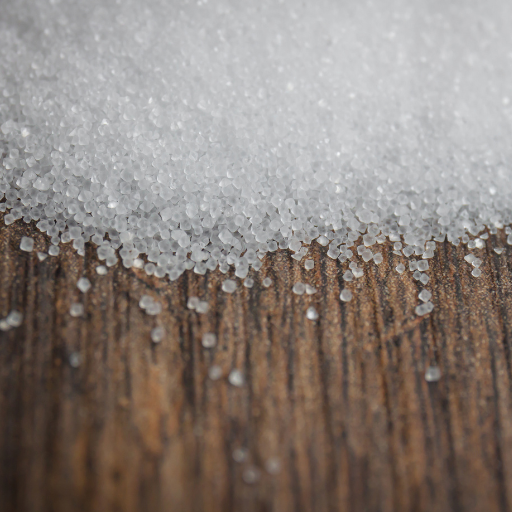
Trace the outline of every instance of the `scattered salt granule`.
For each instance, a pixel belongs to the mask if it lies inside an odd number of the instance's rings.
[[[202,346],[205,348],[212,348],[216,346],[217,342],[217,338],[215,334],[213,333],[204,333],[202,337]]]
[[[381,253],[375,253],[373,257],[374,262],[378,265],[378,264],[382,263],[383,259],[383,257]]]
[[[20,245],[20,249],[23,251],[28,252],[32,252],[34,247],[34,241],[32,238],[23,236],[21,239]]]
[[[429,313],[433,310],[434,307],[432,303],[428,301],[420,305],[415,308],[415,311],[418,316],[422,316]]]
[[[254,484],[258,482],[260,480],[261,476],[261,471],[257,468],[253,466],[251,466],[244,469],[243,474],[242,476],[245,483],[250,484]]]
[[[232,454],[233,460],[238,463],[241,463],[246,461],[248,457],[249,453],[249,450],[245,447],[239,447],[234,450]]]
[[[14,310],[12,310],[5,319],[8,325],[13,328],[18,327],[22,324],[23,318],[23,316],[21,312]]]
[[[426,285],[428,283],[430,279],[428,275],[426,274],[421,274],[419,278],[419,280],[422,284]]]
[[[222,290],[227,293],[232,293],[236,290],[237,286],[235,281],[228,279],[222,282]]]
[[[471,264],[472,264],[473,267],[479,268],[481,266],[482,262],[483,261],[479,258],[474,258]]]
[[[271,457],[265,461],[265,470],[271,475],[275,475],[279,473],[281,469],[281,463],[278,457]]]
[[[306,312],[306,316],[309,320],[316,321],[319,317],[318,313],[315,308],[311,306],[311,307],[308,308]]]
[[[474,277],[480,277],[482,272],[481,271],[479,268],[474,268],[471,273]]]
[[[252,288],[254,285],[254,279],[250,278],[246,278],[243,283],[243,285],[247,288]]]
[[[351,282],[353,280],[354,276],[351,270],[347,270],[343,275],[343,280],[347,282]]]
[[[420,300],[424,302],[428,302],[431,298],[432,297],[432,293],[429,291],[424,289],[424,290],[421,291],[418,296]]]
[[[139,307],[144,310],[146,314],[153,316],[158,315],[162,310],[162,305],[158,302],[154,300],[151,296],[147,295],[143,295],[139,301]]]
[[[69,360],[69,365],[74,368],[78,368],[82,363],[82,359],[83,359],[80,353],[78,352],[73,352],[69,355],[68,362]]]
[[[189,297],[187,300],[187,308],[193,310],[195,310],[197,307],[200,301],[198,297]]]
[[[0,331],[6,332],[7,331],[11,329],[11,326],[7,323],[6,319],[0,319]]]
[[[472,254],[471,253],[464,256],[464,260],[468,262],[469,264],[473,264],[471,263],[477,258]]]
[[[59,247],[55,245],[51,245],[48,250],[48,254],[51,256],[55,256],[59,255],[60,251],[60,249]]]
[[[222,375],[222,369],[217,365],[213,365],[209,368],[208,373],[208,375],[210,379],[215,381],[216,380],[220,379]]]
[[[413,274],[413,278],[416,280],[420,280],[423,274],[418,270],[416,270]]]
[[[304,266],[306,270],[312,270],[314,267],[314,260],[310,259],[306,259],[304,263]]]
[[[505,248],[494,248],[494,252],[499,255],[501,255],[503,253],[504,249]]]
[[[199,301],[195,309],[197,313],[203,314],[207,312],[209,308],[209,305],[207,301]]]
[[[271,279],[267,277],[268,278],[264,278],[262,282],[262,285],[267,288],[271,286],[272,282],[272,280]]]
[[[345,302],[352,300],[353,295],[351,291],[347,289],[344,289],[340,294],[340,299]]]
[[[73,317],[80,317],[84,315],[84,308],[83,304],[75,303],[70,306],[70,315]]]
[[[397,265],[396,270],[397,272],[401,274],[402,273],[405,271],[405,265],[404,265],[401,263]]]
[[[436,382],[440,380],[441,376],[441,372],[439,367],[435,366],[430,366],[426,369],[425,374],[425,380],[428,382]]]
[[[151,330],[150,336],[152,341],[155,343],[158,343],[162,341],[164,337],[165,333],[164,328],[161,326],[157,326]]]
[[[48,256],[48,254],[41,252],[37,252],[37,256],[40,262],[44,261]]]
[[[108,271],[107,267],[103,265],[98,265],[95,269],[97,274],[100,275],[106,275]]]
[[[299,283],[294,284],[294,285],[292,288],[292,292],[297,295],[302,295],[305,293],[306,289],[306,287],[304,283],[299,282]]]
[[[88,278],[84,277],[83,277],[78,280],[77,285],[78,289],[83,293],[86,293],[91,287],[92,286],[91,283]]]
[[[308,284],[305,285],[306,289],[306,294],[311,295],[317,293],[317,289],[313,286]]]
[[[235,369],[230,372],[228,379],[229,383],[233,385],[233,386],[240,387],[244,385],[245,381],[244,377],[240,370]]]
[[[352,268],[352,272],[354,276],[354,277],[359,278],[363,276],[364,275],[364,271],[362,269],[358,268],[354,268],[353,270]]]
[[[418,270],[422,272],[428,270],[429,266],[429,265],[428,261],[424,260],[420,260],[419,262],[418,260]]]

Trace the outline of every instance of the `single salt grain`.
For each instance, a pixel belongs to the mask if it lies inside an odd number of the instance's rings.
[[[425,302],[429,301],[432,296],[431,292],[425,289],[421,291],[418,296],[421,301]]]
[[[343,275],[343,280],[347,282],[351,282],[353,280],[354,276],[351,270],[347,270]]]
[[[471,273],[474,277],[480,277],[482,273],[480,269],[478,268],[474,268]]]
[[[479,258],[475,258],[472,262],[472,266],[478,268],[481,266],[482,262],[483,261]]]
[[[316,321],[319,317],[319,316],[315,308],[313,307],[309,307],[306,312],[306,316],[309,320]]]
[[[358,268],[354,268],[352,271],[353,274],[355,278],[359,278],[363,277],[364,273],[364,271],[362,269]]]
[[[413,278],[416,280],[420,280],[422,276],[422,273],[418,270],[416,270],[413,274]]]
[[[0,319],[0,331],[6,332],[7,331],[11,329],[11,326],[7,323],[6,319]]]
[[[69,357],[69,362],[70,366],[74,368],[78,368],[82,363],[82,357],[80,353],[78,352],[72,352]]]
[[[272,457],[268,459],[267,459],[265,463],[265,470],[271,475],[275,475],[279,473],[281,469],[281,465],[280,460],[276,457]]]
[[[302,295],[304,294],[306,290],[306,286],[302,283],[301,282],[294,284],[294,286],[292,288],[292,292],[297,295]]]
[[[441,372],[439,367],[435,366],[430,366],[426,369],[425,374],[425,380],[428,382],[436,382],[440,380],[441,376]]]
[[[304,266],[306,270],[312,270],[314,267],[314,260],[310,259],[306,259],[304,263]]]
[[[244,385],[245,380],[243,375],[239,370],[235,369],[230,372],[230,373],[228,377],[228,382],[232,385],[236,387],[240,387]]]
[[[37,256],[40,262],[44,261],[48,256],[48,254],[41,252],[37,252]]]
[[[150,336],[152,341],[155,343],[159,343],[163,340],[165,333],[164,328],[161,326],[157,326],[151,330]]]
[[[212,348],[216,346],[217,342],[217,338],[215,334],[213,333],[204,333],[202,337],[202,346],[205,348]]]
[[[405,271],[405,266],[401,263],[397,265],[396,270],[397,272],[401,274],[402,273]]]
[[[78,289],[83,293],[86,293],[91,287],[91,283],[88,278],[84,277],[83,277],[78,280],[77,285]]]
[[[306,284],[306,294],[311,295],[317,293],[317,289],[315,287],[308,284]]]
[[[262,285],[267,288],[271,286],[272,282],[272,280],[271,279],[267,277],[268,278],[264,278],[262,282]]]
[[[428,270],[429,266],[429,265],[428,261],[424,260],[420,260],[419,262],[418,260],[418,270],[422,272]]]
[[[151,296],[147,295],[144,295],[140,298],[139,303],[139,307],[144,310],[153,303],[153,300]]]
[[[191,310],[196,310],[197,307],[200,301],[198,297],[189,297],[187,301],[187,308]]]
[[[260,479],[261,475],[261,471],[255,467],[251,466],[251,467],[246,468],[243,473],[243,479],[245,483],[251,485],[257,483]]]
[[[222,369],[217,365],[213,365],[209,368],[208,373],[208,375],[210,379],[215,381],[216,380],[220,379],[222,375]]]
[[[343,289],[341,293],[340,294],[340,299],[345,302],[348,302],[352,300],[353,296],[353,295],[351,291],[347,289]]]
[[[232,454],[233,460],[238,463],[242,463],[246,461],[248,457],[249,453],[248,449],[244,447],[239,447],[234,450]]]
[[[70,310],[70,315],[73,317],[80,317],[84,315],[84,308],[83,304],[75,303],[71,305]]]
[[[474,261],[476,257],[472,254],[471,253],[464,256],[464,260],[470,264]]]
[[[426,285],[429,281],[430,279],[428,275],[426,274],[421,274],[419,281],[424,285]]]
[[[381,253],[379,252],[380,253],[375,253],[373,257],[374,262],[378,265],[383,262],[383,257]]]
[[[433,304],[430,302],[425,302],[415,308],[415,311],[418,316],[422,316],[429,313],[433,310]]]
[[[26,252],[32,252],[34,247],[34,241],[32,238],[23,236],[21,239],[20,245],[20,249]]]
[[[22,323],[23,319],[23,314],[15,310],[14,310],[10,312],[6,318],[6,321],[9,326],[15,328],[15,327],[19,327]]]
[[[147,307],[145,311],[147,315],[155,316],[161,313],[162,309],[162,305],[158,302],[154,301],[156,302],[153,302]]]
[[[236,283],[234,280],[226,279],[228,280],[223,281],[222,286],[222,290],[227,293],[233,293],[236,289],[237,288]]]
[[[48,250],[48,254],[51,256],[58,256],[60,252],[60,250],[59,246],[55,245],[51,245]]]
[[[504,249],[502,248],[494,248],[494,252],[499,255],[501,255],[503,253]]]
[[[103,265],[98,265],[95,270],[98,275],[106,275],[108,271],[107,267]]]
[[[254,279],[250,278],[246,278],[243,283],[243,285],[247,288],[252,288],[254,285]]]
[[[207,312],[209,308],[209,305],[207,301],[199,301],[195,309],[197,313],[203,314]]]

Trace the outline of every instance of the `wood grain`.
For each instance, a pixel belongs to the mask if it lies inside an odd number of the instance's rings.
[[[387,243],[379,247],[384,256],[383,264],[363,263],[365,276],[348,284],[355,298],[345,305],[339,298],[345,266],[325,256],[326,249],[314,244],[310,250],[316,268],[308,272],[284,250],[268,255],[252,289],[241,287],[232,295],[220,291],[225,276],[216,271],[201,277],[189,272],[174,283],[146,276],[142,271],[117,266],[101,277],[94,271],[99,262],[92,246],[81,259],[66,245],[59,256],[40,262],[34,254],[19,251],[20,236],[34,236],[37,250],[47,250],[48,240],[33,227],[22,222],[6,227],[0,217],[0,318],[14,308],[24,312],[23,326],[0,334],[0,510],[8,512],[219,511],[383,511],[507,511],[512,507],[512,378],[511,357],[512,307],[511,252],[502,233],[489,238],[486,249],[471,251],[483,258],[482,277],[475,279],[463,257],[468,248],[439,244],[429,272],[435,310],[421,319],[413,312],[421,286],[408,270],[400,276],[394,269],[401,260]],[[142,294],[149,294],[163,304],[162,314],[149,317],[137,305]],[[198,314],[185,308],[188,296],[198,296],[211,304],[207,314]],[[314,284],[320,292],[311,296],[295,296],[290,290],[296,281]],[[423,372],[430,363],[440,366],[443,376],[438,383],[426,383]],[[229,384],[226,376],[234,367],[243,371],[247,383],[240,389]],[[215,349],[202,349],[201,335],[215,331],[220,341]],[[248,466],[261,469],[261,479],[252,485],[244,482],[243,475]],[[265,472],[265,460],[278,456],[282,470],[275,476]],[[84,302],[86,318],[71,318],[69,308],[72,302]],[[150,330],[161,324],[167,333],[161,344],[151,343]],[[87,275],[94,285],[84,296],[75,286],[80,276]],[[248,447],[248,461],[235,463],[231,452],[240,447]],[[208,379],[208,369],[213,363],[222,367],[223,377],[216,381]],[[305,310],[313,304],[321,315],[316,323],[306,319]],[[83,363],[75,369],[68,362],[71,353],[80,352]],[[492,246],[507,246],[502,256],[493,253]],[[260,284],[266,275],[274,282],[269,289]]]

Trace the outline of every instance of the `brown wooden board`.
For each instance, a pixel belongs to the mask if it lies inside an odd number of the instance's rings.
[[[48,249],[48,239],[23,221],[6,227],[0,217],[0,318],[15,308],[25,314],[22,326],[0,334],[0,510],[4,512],[227,511],[385,511],[506,511],[512,507],[512,388],[511,349],[512,315],[511,247],[505,245],[505,233],[490,237],[485,249],[471,251],[483,258],[482,277],[474,278],[464,258],[468,247],[440,243],[428,271],[435,310],[423,318],[413,313],[422,287],[408,270],[400,276],[394,268],[406,259],[393,254],[391,243],[378,246],[385,256],[382,265],[361,262],[366,274],[346,285],[355,295],[349,304],[338,300],[347,266],[325,256],[326,249],[314,243],[309,252],[316,264],[309,272],[286,251],[268,254],[251,290],[240,285],[231,296],[220,289],[225,276],[218,271],[201,276],[189,272],[174,283],[117,265],[101,276],[94,271],[99,263],[94,246],[87,246],[85,259],[75,254],[68,243],[58,256],[39,262],[35,251]],[[146,293],[163,303],[163,312],[154,318],[145,314],[137,302]],[[209,311],[202,315],[185,308],[189,295],[209,301]],[[439,365],[443,376],[438,383],[426,383],[423,372],[431,364]],[[241,369],[247,381],[243,387],[230,386],[226,377],[233,368]],[[290,289],[299,281],[317,286],[317,294],[297,296]],[[214,350],[201,347],[201,337],[204,332],[216,332],[219,342]],[[32,254],[19,250],[21,235],[34,236],[37,246]],[[281,470],[276,476],[265,472],[265,462],[274,456],[280,460]],[[160,324],[167,333],[161,344],[151,343],[150,330]],[[259,482],[246,484],[243,472],[252,467],[262,470]],[[68,313],[72,302],[84,303],[86,317],[74,318]],[[76,288],[77,278],[86,275],[94,286],[84,295]],[[249,449],[246,463],[235,462],[231,453],[240,446]],[[221,366],[224,376],[216,382],[207,377],[212,364]],[[305,311],[313,304],[321,315],[316,323],[306,319]],[[79,352],[83,363],[75,368],[68,363],[71,353]],[[274,281],[268,289],[260,284],[266,275]],[[506,246],[503,255],[494,254],[492,246]]]

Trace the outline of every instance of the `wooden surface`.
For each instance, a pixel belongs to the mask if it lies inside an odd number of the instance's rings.
[[[0,334],[0,510],[4,512],[227,511],[390,511],[506,511],[512,508],[512,427],[511,346],[512,318],[511,247],[498,257],[490,246],[505,246],[505,234],[490,237],[487,249],[472,251],[484,260],[480,279],[470,276],[471,267],[462,259],[468,248],[440,243],[429,272],[435,310],[422,319],[413,314],[421,287],[409,271],[399,275],[393,268],[404,259],[392,254],[390,245],[379,246],[384,254],[383,264],[363,263],[365,276],[347,285],[355,295],[347,305],[339,301],[342,265],[325,257],[325,248],[311,247],[316,269],[308,272],[285,251],[269,254],[252,290],[241,287],[231,296],[219,290],[224,276],[217,271],[201,277],[189,272],[175,283],[148,277],[141,271],[114,267],[104,276],[96,275],[96,250],[87,246],[85,259],[74,254],[68,243],[60,256],[39,262],[36,255],[19,251],[21,235],[35,236],[37,250],[47,249],[47,239],[23,221],[6,228],[0,216],[0,318],[14,308],[24,312],[23,326]],[[148,317],[137,305],[142,294],[150,294],[165,306],[159,317]],[[186,310],[187,296],[198,296],[211,304],[207,314]],[[295,296],[290,290],[296,281],[314,284],[320,291],[312,296]],[[443,375],[438,383],[427,383],[423,375],[428,364],[438,364]],[[247,379],[240,389],[227,383],[227,374],[238,367]],[[203,349],[200,342],[203,332],[218,334],[219,344],[215,349]],[[157,325],[165,326],[166,337],[158,346],[150,341],[150,330]],[[260,481],[248,485],[242,475],[249,466],[262,470]],[[86,318],[73,318],[68,314],[71,302],[84,302]],[[279,458],[282,470],[275,476],[264,471],[265,460]],[[85,274],[94,285],[85,296],[76,289],[76,281]],[[248,461],[235,463],[231,452],[240,447],[248,447]],[[215,382],[206,375],[211,364],[221,365],[223,377]],[[305,309],[313,304],[321,314],[317,323],[305,319]],[[69,355],[79,351],[84,361],[76,369],[69,364]],[[268,290],[259,284],[266,275],[274,281]]]

